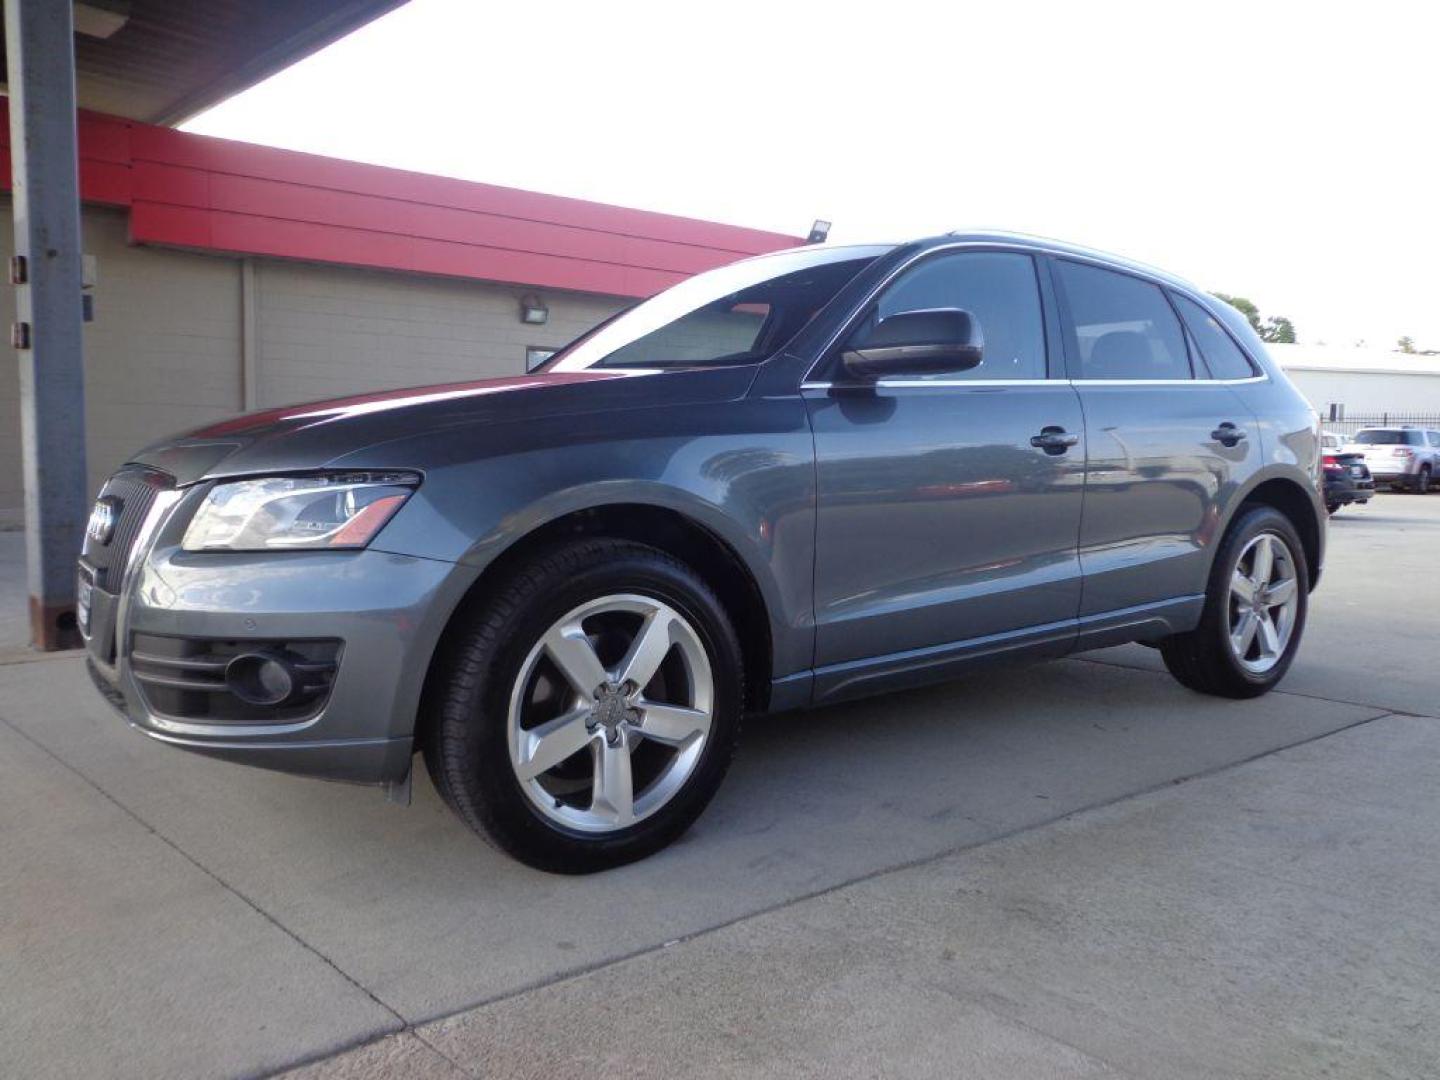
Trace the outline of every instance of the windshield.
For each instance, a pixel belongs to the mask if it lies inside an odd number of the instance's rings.
[[[595,328],[552,357],[541,369],[549,373],[599,368],[665,368],[754,363],[770,355],[798,332],[850,279],[891,248],[884,246],[827,248],[818,246],[749,259],[697,275],[641,303]]]
[[[1358,433],[1353,440],[1355,444],[1372,445],[1421,445],[1420,431],[1400,430],[1365,430]]]

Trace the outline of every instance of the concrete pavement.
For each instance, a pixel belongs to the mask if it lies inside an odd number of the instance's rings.
[[[1440,998],[1388,963],[1363,970],[1380,1012],[1354,1009],[1360,1027],[1340,1025],[1341,973],[1304,945],[1310,934],[1338,949],[1402,958],[1360,909],[1366,882],[1385,885],[1391,932],[1416,945],[1435,929],[1402,891],[1434,886],[1406,857],[1440,821],[1419,778],[1434,723],[1391,714],[1439,712],[1429,640],[1413,632],[1440,603],[1433,572],[1440,500],[1384,495],[1367,510],[1341,513],[1306,644],[1283,692],[1249,704],[1207,700],[1150,671],[1152,651],[1125,649],[757,725],[717,801],[680,845],[640,865],[585,880],[551,878],[515,865],[465,833],[422,781],[410,811],[386,807],[375,793],[234,768],[153,745],[125,729],[94,696],[74,658],[0,664],[0,980],[0,1046],[19,1075],[233,1075],[263,1072],[401,1031],[322,1068],[436,1075],[454,1063],[473,1075],[563,1075],[587,1061],[696,1074],[772,1072],[1012,1075],[1163,1074],[1143,1066],[1148,1050],[1173,1073],[1259,1075],[1308,1046],[1307,993],[1314,994],[1316,1024],[1335,1028],[1335,1075],[1406,1075],[1428,1042],[1407,1020],[1410,1006],[1434,1010]],[[1330,844],[1329,881],[1285,861],[1310,842],[1312,829]],[[1285,1013],[1260,1034],[1236,1026],[1252,998]],[[1233,935],[1224,953],[1217,938],[1191,939],[1194,919]],[[1297,780],[1267,802],[1277,761]],[[1228,1056],[1204,1055],[1203,1032],[1219,1033]],[[989,884],[973,896],[956,890],[976,873]],[[1242,797],[1223,785],[1266,776]],[[1275,982],[1312,989],[1273,999]],[[1375,828],[1355,833],[1360,808]]]
[[[1440,1052],[1434,980],[1440,964],[1440,838],[1433,763],[1440,758],[1440,726],[1434,719],[1392,716],[1231,769],[793,904],[623,963],[517,995],[298,1072],[311,1079],[377,1075],[379,1062],[425,1075],[533,1077],[981,1077],[1026,1080],[1041,1077],[1288,1078],[1433,1076]]]
[[[29,639],[28,610],[28,592],[24,559],[24,534],[19,531],[0,528],[0,656],[26,647]]]

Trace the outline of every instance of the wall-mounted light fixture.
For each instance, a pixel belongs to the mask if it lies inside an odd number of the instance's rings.
[[[806,239],[806,244],[811,244],[824,243],[831,228],[831,222],[817,219],[813,224],[809,233]]]
[[[75,0],[73,7],[73,29],[76,34],[99,39],[108,39],[125,26],[131,14],[130,0]]]
[[[545,324],[548,320],[548,308],[536,294],[526,294],[520,301],[521,321],[526,324],[537,325]]]

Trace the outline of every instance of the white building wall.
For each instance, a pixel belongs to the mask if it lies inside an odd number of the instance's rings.
[[[1394,413],[1423,414],[1440,413],[1440,356],[1405,354],[1379,349],[1271,343],[1266,349],[1322,415],[1328,415],[1331,403],[1343,406],[1347,414]]]
[[[1321,370],[1286,367],[1286,374],[1322,415],[1327,415],[1330,403],[1342,404],[1347,413],[1440,413],[1440,374],[1410,374]]]

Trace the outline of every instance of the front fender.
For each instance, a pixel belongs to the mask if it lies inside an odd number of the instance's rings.
[[[681,514],[726,544],[753,578],[767,608],[774,643],[773,672],[778,677],[808,668],[812,662],[815,483],[812,440],[800,401],[770,400],[690,408],[663,419],[662,430],[628,437],[622,432],[576,433],[571,417],[564,428],[549,422],[528,426],[522,436],[531,449],[508,449],[470,458],[457,446],[450,455],[431,451],[420,490],[377,538],[380,550],[453,562],[481,571],[538,529],[576,511],[619,505],[645,505]],[[393,446],[386,449],[391,464],[423,457],[400,454]]]

